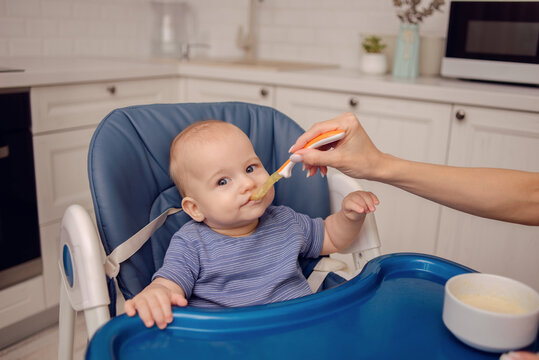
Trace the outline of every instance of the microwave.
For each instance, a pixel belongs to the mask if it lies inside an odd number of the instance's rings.
[[[539,85],[539,1],[466,1],[454,0],[451,2],[447,35],[446,50],[442,62],[441,72],[442,76],[464,79],[480,80]]]

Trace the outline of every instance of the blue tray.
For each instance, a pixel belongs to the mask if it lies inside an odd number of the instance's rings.
[[[199,360],[252,359],[375,359],[498,359],[500,355],[476,350],[463,344],[450,333],[442,322],[442,311],[445,282],[452,276],[474,270],[437,257],[418,254],[392,254],[376,258],[367,264],[361,274],[348,282],[333,289],[306,297],[280,303],[241,308],[216,310],[189,308],[174,308],[174,322],[164,330],[146,329],[138,317],[130,318],[124,315],[113,319],[96,332],[88,347],[86,359],[195,359]],[[538,352],[538,340],[527,349]]]

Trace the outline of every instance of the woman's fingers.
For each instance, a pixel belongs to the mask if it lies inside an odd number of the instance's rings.
[[[329,131],[336,130],[338,129],[338,124],[331,122],[334,120],[331,120],[319,123],[312,126],[308,131],[303,134],[297,139],[295,144],[290,148],[289,152],[293,153],[298,150],[303,148],[308,142],[317,136]]]

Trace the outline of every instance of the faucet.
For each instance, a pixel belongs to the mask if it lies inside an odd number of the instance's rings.
[[[179,46],[180,51],[179,58],[182,61],[189,61],[191,58],[191,49],[196,47],[201,48],[210,48],[209,44],[201,43],[180,43]]]
[[[258,17],[257,2],[261,2],[264,0],[249,0],[248,23],[248,27],[246,35],[242,26],[240,26],[238,31],[237,44],[238,47],[245,51],[245,60],[252,61],[256,59],[257,55],[257,47],[256,49],[257,37],[256,30]]]

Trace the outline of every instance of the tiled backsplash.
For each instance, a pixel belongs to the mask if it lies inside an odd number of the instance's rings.
[[[120,56],[135,57],[149,54],[149,40],[147,40],[151,25],[149,0],[0,0],[0,56],[107,56],[116,57]]]
[[[153,13],[151,4],[152,0],[0,0],[0,56],[88,56],[111,57],[146,57],[151,55],[151,46]],[[261,58],[279,60],[312,61],[334,63],[347,67],[355,67],[359,64],[360,48],[360,34],[396,35],[399,25],[392,0],[264,0],[259,3],[258,35],[259,39],[258,53]],[[249,0],[185,0],[192,7],[193,25],[192,42],[209,44],[208,56],[239,57],[244,53],[236,45],[239,26],[246,27]],[[421,27],[421,34],[443,37],[447,26],[448,4],[445,4],[443,13],[437,13],[425,20]]]

